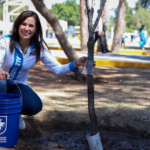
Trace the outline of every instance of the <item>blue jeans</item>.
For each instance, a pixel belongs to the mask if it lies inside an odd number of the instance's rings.
[[[98,39],[99,37],[100,41],[101,49],[102,53],[106,53],[106,51],[104,47],[104,37],[101,33],[101,35],[98,35],[98,32],[95,32],[95,37],[94,44]]]
[[[143,37],[141,37],[141,41],[143,41],[143,45],[140,47],[144,48],[144,46],[147,42],[147,39]]]
[[[23,106],[21,114],[26,115],[34,115],[41,111],[42,109],[42,102],[38,95],[35,93],[29,85],[18,84],[19,87],[21,91],[21,94],[18,88],[15,84],[11,84],[5,80],[0,80],[0,93],[4,93],[20,95],[20,97],[22,92],[22,94]]]

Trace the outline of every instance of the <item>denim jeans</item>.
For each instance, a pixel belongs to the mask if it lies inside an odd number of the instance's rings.
[[[106,53],[106,51],[104,47],[104,37],[101,33],[101,35],[98,35],[98,32],[95,32],[95,37],[94,44],[98,39],[99,37],[100,41],[101,49],[102,53]]]
[[[7,81],[5,80],[0,80],[0,93],[6,93]]]
[[[38,95],[35,93],[29,85],[18,84],[18,87],[15,85],[17,84],[11,84],[5,80],[0,80],[0,93],[4,93],[20,95],[21,96],[22,94],[23,106],[21,114],[26,115],[34,115],[41,111],[42,109],[42,102]],[[18,90],[20,89],[20,91]],[[19,92],[21,91],[21,93]],[[18,88],[19,87],[19,89]]]
[[[147,42],[147,39],[143,37],[141,37],[141,41],[143,41],[143,45],[140,47],[144,48],[144,46]]]

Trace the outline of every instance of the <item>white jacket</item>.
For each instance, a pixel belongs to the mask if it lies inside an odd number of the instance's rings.
[[[99,29],[96,27],[94,32],[102,32],[103,31],[103,27],[102,18],[101,16],[97,26],[99,27]]]
[[[26,54],[22,53],[21,46],[20,48],[19,42],[16,46],[13,54],[10,53],[9,47],[10,39],[11,35],[4,35],[0,40],[0,68],[1,68],[10,74],[10,79],[14,81],[14,83],[21,84],[25,84],[26,86],[28,79],[28,71],[35,65],[36,61],[36,50],[34,45],[32,43],[31,45],[28,49]],[[44,45],[44,51],[41,52],[40,60],[53,72],[57,74],[65,74],[71,71],[76,72],[78,72],[78,69],[75,69],[74,66],[74,62],[68,63],[70,64],[61,65],[50,53],[48,49]]]

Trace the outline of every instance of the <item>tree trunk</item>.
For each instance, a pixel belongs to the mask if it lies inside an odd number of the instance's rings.
[[[110,0],[107,0],[105,4],[105,5],[102,15],[103,26],[105,26],[105,35],[107,41],[108,39],[108,35],[109,21],[109,6]]]
[[[80,0],[80,28],[81,42],[81,50],[83,51],[87,51],[87,47],[88,37],[88,19],[86,5],[85,0]]]
[[[95,112],[94,101],[94,85],[93,76],[94,75],[86,73],[88,74],[87,77],[88,94],[88,106],[90,121],[91,132],[91,136],[96,135],[98,132],[98,128],[97,117]],[[88,28],[89,34],[88,45],[87,43],[88,47],[88,59],[92,60],[90,61],[94,60],[94,31],[98,23],[103,10],[104,6],[106,2],[106,0],[102,0],[101,7],[96,20],[93,26],[92,25],[92,20],[93,16],[92,11],[89,5],[89,1],[87,0],[86,0],[86,4],[88,12]],[[89,67],[90,68],[86,68],[91,72],[93,72],[93,66],[91,65],[87,67]]]
[[[59,22],[53,14],[46,8],[44,2],[43,4],[43,0],[32,0],[32,4],[33,3],[35,7],[47,21],[52,27],[55,33],[56,37],[58,40],[61,46],[68,58],[70,62],[74,61],[79,58],[78,57],[78,56],[74,50],[71,45],[68,41],[62,29],[62,27],[61,27]]]
[[[116,23],[114,36],[112,46],[112,50],[111,48],[112,53],[118,54],[119,53],[120,53],[121,42],[123,30],[124,28],[124,22],[125,22],[124,20],[125,18],[126,4],[124,0],[120,0],[118,9]]]

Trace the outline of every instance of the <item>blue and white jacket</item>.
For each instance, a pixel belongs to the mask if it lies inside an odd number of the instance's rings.
[[[143,38],[147,39],[148,34],[146,30],[142,29],[140,35],[141,38]]]
[[[19,84],[25,84],[26,86],[28,79],[28,73],[31,68],[35,65],[36,61],[36,50],[34,45],[32,43],[31,45],[28,49],[26,54],[22,53],[21,46],[20,48],[19,42],[16,46],[13,54],[10,53],[9,47],[10,39],[11,35],[6,35],[1,38],[0,39],[0,68],[1,68],[10,74],[10,79],[14,81],[14,83]],[[53,72],[57,74],[65,74],[71,71],[76,72],[78,72],[78,69],[75,69],[74,66],[74,62],[68,63],[70,64],[61,65],[50,53],[48,49],[44,45],[44,51],[41,52],[40,60]]]

